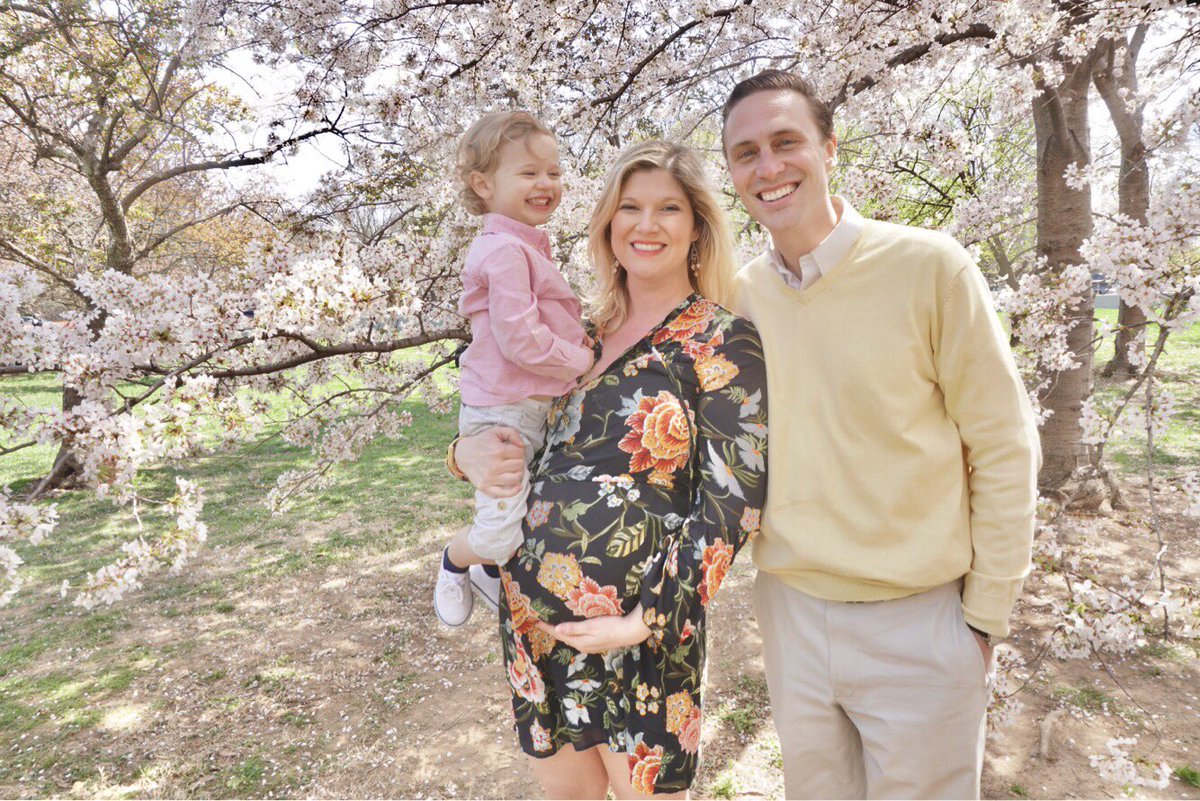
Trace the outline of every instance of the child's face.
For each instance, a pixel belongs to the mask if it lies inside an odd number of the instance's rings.
[[[500,147],[498,165],[493,173],[472,173],[472,187],[483,200],[489,212],[501,214],[531,226],[543,225],[560,203],[561,195],[561,171],[556,143],[553,137],[543,134],[538,134],[522,140],[506,142]]]

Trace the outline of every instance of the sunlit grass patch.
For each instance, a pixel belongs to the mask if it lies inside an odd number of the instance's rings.
[[[1155,438],[1154,464],[1168,469],[1168,474],[1200,468],[1200,323],[1188,328],[1171,332],[1157,367],[1156,391],[1161,394],[1164,389],[1174,397],[1174,413],[1166,432]],[[1127,474],[1143,475],[1146,467],[1147,439],[1144,429],[1116,435],[1109,440],[1105,450],[1106,458]],[[1113,338],[1109,336],[1098,344],[1094,361],[1097,378],[1095,391],[1098,401],[1111,406],[1126,394],[1133,383],[1132,379],[1108,379],[1100,376],[1100,372],[1113,355]],[[1115,324],[1117,310],[1097,310],[1098,317]],[[1158,326],[1150,325],[1147,332],[1148,347],[1152,347],[1158,335]],[[1134,399],[1133,405],[1145,404],[1144,387]]]

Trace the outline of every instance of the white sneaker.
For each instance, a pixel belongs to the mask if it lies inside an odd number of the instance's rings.
[[[473,610],[473,597],[468,584],[469,578],[467,573],[454,573],[440,566],[434,594],[434,606],[436,614],[443,624],[452,627],[459,627],[468,620]]]
[[[499,606],[499,595],[501,581],[499,577],[492,578],[484,571],[483,566],[478,564],[470,566],[469,571],[470,581],[477,594],[494,612],[498,612]]]

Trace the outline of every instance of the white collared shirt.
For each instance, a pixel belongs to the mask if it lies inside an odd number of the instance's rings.
[[[831,200],[839,218],[833,229],[811,252],[800,256],[800,277],[796,276],[787,266],[781,254],[772,242],[769,251],[770,262],[789,287],[800,291],[807,289],[841,262],[859,238],[865,226],[864,218],[841,196],[833,196]]]

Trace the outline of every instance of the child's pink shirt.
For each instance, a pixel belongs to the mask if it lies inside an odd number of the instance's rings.
[[[580,322],[581,304],[552,260],[548,237],[543,231],[499,214],[485,214],[483,231],[470,245],[462,274],[464,289],[458,309],[471,320],[472,342],[460,359],[460,383],[462,403],[479,407],[512,404],[535,395],[552,396],[564,394],[593,362],[592,352],[583,345],[585,335]]]

